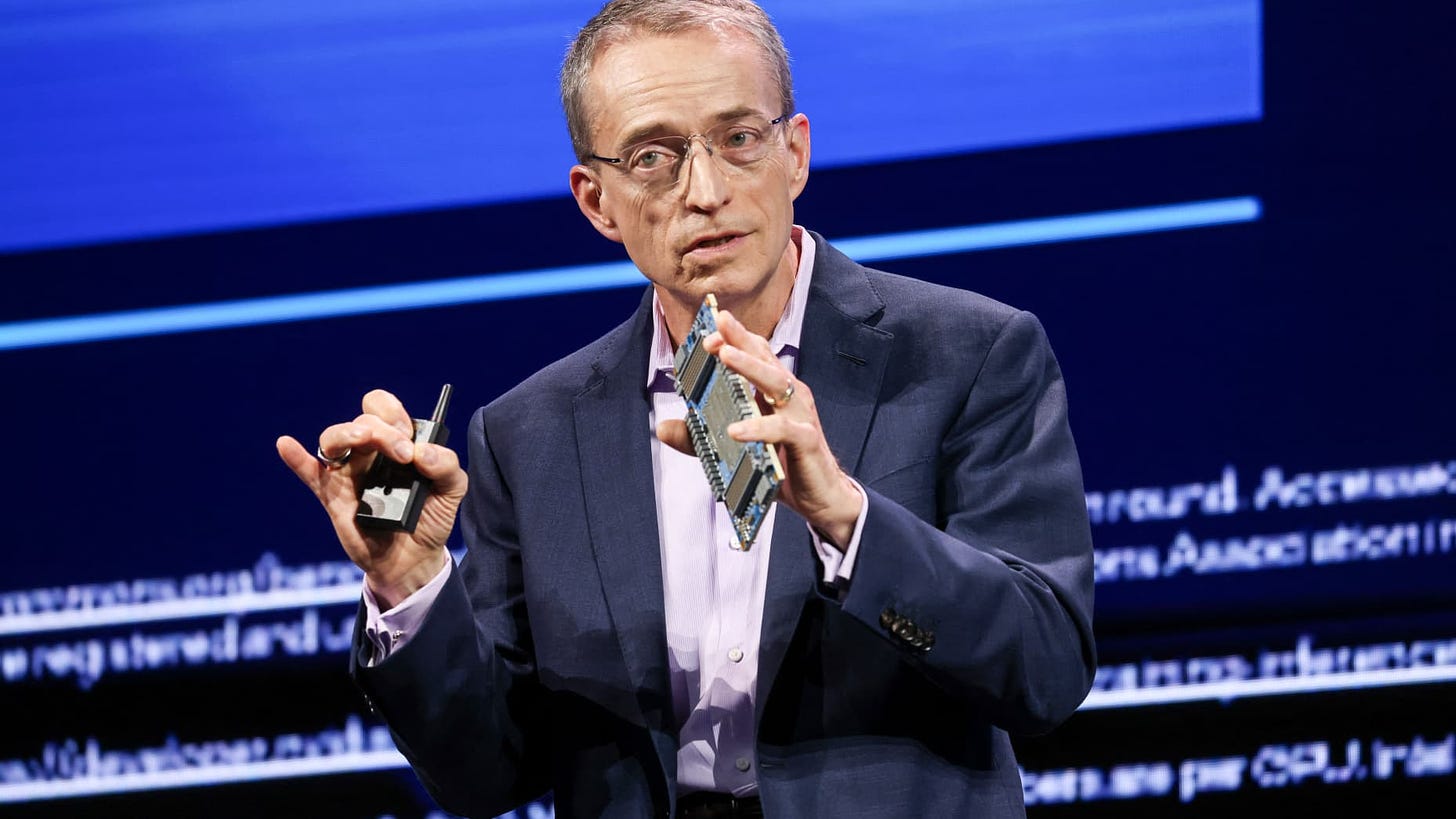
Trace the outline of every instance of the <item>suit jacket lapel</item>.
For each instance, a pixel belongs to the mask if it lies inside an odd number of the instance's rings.
[[[826,439],[845,471],[856,473],[876,406],[884,371],[894,336],[872,325],[885,307],[860,266],[828,245],[822,237],[814,233],[816,258],[802,332],[797,377],[812,389]],[[756,709],[760,718],[771,683],[775,679],[805,603],[822,573],[804,519],[781,504],[776,510],[761,636]]]
[[[675,776],[676,754],[663,601],[663,584],[648,422],[650,399],[644,388],[652,316],[650,290],[634,316],[596,366],[597,377],[575,398],[573,408],[592,545],[628,673],[669,781]],[[861,267],[816,235],[816,260],[801,338],[798,377],[813,389],[826,438],[843,467],[852,474],[858,469],[894,337],[873,325],[884,307]],[[782,505],[776,511],[759,654],[759,693],[755,700],[759,717],[804,607],[821,572],[805,524],[799,515]]]
[[[641,704],[646,725],[662,735],[676,736],[672,721],[661,564],[649,427],[650,397],[644,388],[651,331],[650,290],[633,319],[595,366],[596,378],[574,399],[573,410],[591,542],[602,581],[603,591],[635,694]],[[676,749],[665,755],[667,743],[656,743],[669,779],[675,770]]]

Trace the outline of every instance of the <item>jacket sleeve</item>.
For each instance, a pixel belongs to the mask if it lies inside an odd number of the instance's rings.
[[[538,726],[540,692],[523,595],[521,564],[510,495],[484,432],[484,412],[477,411],[469,427],[470,490],[460,516],[468,554],[448,580],[423,621],[419,633],[375,667],[366,667],[359,657],[361,630],[356,629],[355,657],[350,667],[356,681],[388,724],[398,745],[431,795],[446,810],[463,815],[497,816],[548,790],[544,750],[537,745],[547,733]]]
[[[1092,627],[1093,554],[1079,462],[1069,426],[1063,378],[1039,321],[1022,311],[1009,317],[986,353],[959,412],[941,444],[936,472],[936,522],[927,522],[868,485],[869,505],[852,582],[841,604],[846,612],[882,634],[941,687],[973,701],[1004,729],[1021,733],[1043,733],[1057,726],[1079,706],[1090,688],[1096,664]]]

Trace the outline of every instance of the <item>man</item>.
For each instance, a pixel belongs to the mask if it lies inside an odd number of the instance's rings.
[[[469,429],[469,479],[449,448],[409,444],[409,415],[391,394],[372,391],[359,418],[324,430],[315,457],[292,438],[279,439],[279,453],[327,507],[345,549],[367,575],[353,671],[432,795],[451,812],[489,817],[551,790],[560,816],[1019,816],[1025,810],[1008,732],[1045,732],[1063,721],[1085,697],[1093,672],[1091,545],[1059,369],[1035,318],[983,297],[862,268],[793,222],[793,202],[808,180],[810,122],[794,110],[786,53],[768,17],[746,0],[625,0],[608,4],[577,36],[562,71],[563,100],[579,161],[569,174],[573,196],[596,229],[623,246],[651,284],[636,314],[603,338],[538,373],[476,414]],[[709,292],[724,309],[719,331],[704,343],[755,387],[765,416],[733,425],[732,436],[775,445],[787,474],[774,513],[749,551],[740,551],[690,449],[670,379],[671,355]],[[415,534],[380,536],[354,527],[356,483],[374,456],[412,463],[436,483]],[[460,503],[467,557],[455,568],[443,547]]]

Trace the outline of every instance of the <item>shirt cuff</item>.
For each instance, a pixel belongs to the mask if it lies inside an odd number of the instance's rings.
[[[842,590],[846,588],[851,577],[868,509],[868,497],[862,486],[852,478],[849,479],[861,496],[861,507],[849,541],[842,551],[820,537],[819,533],[811,526],[808,527],[815,551],[821,563],[823,570],[822,582],[835,588]]]
[[[438,573],[431,580],[388,611],[381,611],[378,601],[366,580],[363,584],[362,595],[366,616],[364,632],[373,648],[367,667],[376,666],[394,652],[399,650],[419,628],[449,577],[453,568],[453,562],[447,550],[444,564]]]

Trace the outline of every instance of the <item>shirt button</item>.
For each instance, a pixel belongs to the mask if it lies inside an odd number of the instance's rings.
[[[750,760],[745,757],[738,757],[735,763],[737,769],[741,772],[747,772],[751,766]]]
[[[731,662],[738,663],[743,659],[744,653],[741,648],[735,647],[727,651],[727,655]]]

